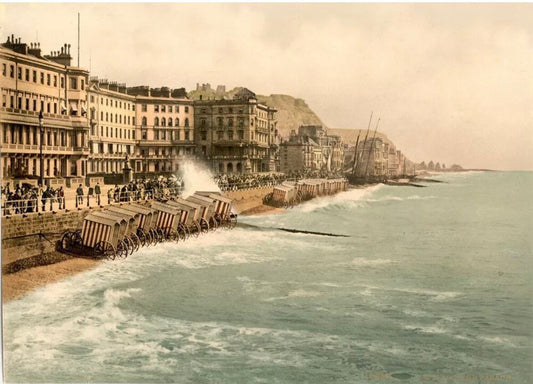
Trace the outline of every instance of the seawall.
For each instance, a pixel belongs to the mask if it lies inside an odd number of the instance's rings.
[[[40,214],[17,215],[1,218],[2,231],[2,274],[8,274],[36,266],[45,265],[73,258],[68,255],[56,252],[55,245],[65,231],[81,228],[85,216],[91,212],[99,210],[101,208],[84,209],[67,212],[61,210],[56,213],[44,212]],[[234,200],[233,210],[240,214],[256,210],[262,206],[263,197],[273,191],[273,187],[262,187],[243,190],[225,192],[224,195]]]
[[[249,214],[261,212],[267,210],[275,210],[275,208],[263,205],[263,198],[268,194],[273,192],[274,188],[273,186],[265,187],[253,188],[242,190],[232,191],[228,191],[224,193],[227,197],[233,199],[233,209],[236,214]]]

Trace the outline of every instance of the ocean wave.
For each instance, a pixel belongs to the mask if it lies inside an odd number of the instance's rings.
[[[350,264],[354,266],[369,266],[384,265],[397,263],[398,262],[393,260],[387,259],[368,259],[363,257],[360,257],[353,259]]]
[[[450,332],[447,329],[436,326],[418,326],[408,325],[403,327],[405,328],[403,329],[407,330],[422,334],[445,334]]]
[[[297,289],[289,292],[285,295],[284,296],[280,296],[272,297],[264,299],[264,301],[271,302],[269,301],[285,300],[293,298],[306,298],[320,296],[321,294],[320,292],[301,289]]]
[[[385,184],[379,184],[365,188],[355,188],[330,196],[319,197],[303,203],[292,210],[296,212],[308,213],[314,211],[337,206],[338,207],[342,207],[349,203],[363,202],[369,196],[383,187]]]
[[[415,295],[432,296],[430,300],[437,301],[442,301],[450,299],[457,297],[462,294],[460,292],[446,291],[438,291],[421,289],[399,288],[393,288],[389,290],[400,292],[415,294]]]

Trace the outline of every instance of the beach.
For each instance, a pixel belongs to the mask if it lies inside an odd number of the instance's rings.
[[[71,256],[69,259],[56,262],[51,264],[38,266],[2,275],[2,300],[4,303],[19,298],[32,291],[38,288],[64,279],[97,266],[102,260]],[[257,202],[253,203],[254,197],[247,196],[241,199],[234,204],[234,209],[239,215],[246,216],[268,214],[282,212],[284,209],[261,204]],[[58,252],[52,252],[49,256],[50,259],[64,259],[65,255]],[[250,209],[250,203],[252,203],[252,207]],[[245,210],[241,211],[244,206]]]

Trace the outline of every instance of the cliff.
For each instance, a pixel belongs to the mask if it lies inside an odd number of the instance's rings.
[[[297,130],[300,125],[305,124],[325,125],[312,109],[306,103],[303,99],[295,98],[289,95],[273,94],[269,96],[256,95],[259,102],[265,104],[278,110],[278,132],[285,138],[289,136],[291,130]],[[231,90],[222,92],[219,86],[216,91],[209,86],[203,86],[189,92],[188,95],[192,100],[199,100],[201,96],[203,100],[227,98],[232,98],[235,93],[242,89],[242,87],[236,87]]]

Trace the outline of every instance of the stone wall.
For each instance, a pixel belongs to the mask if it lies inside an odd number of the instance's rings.
[[[246,190],[230,191],[224,192],[224,195],[229,198],[233,199],[233,211],[238,214],[258,207],[263,205],[263,198],[268,194],[273,192],[273,186],[268,187],[264,187],[245,189]]]
[[[99,208],[85,209],[67,212],[61,211],[56,213],[46,212],[40,214],[17,215],[1,218],[2,249],[2,273],[9,273],[39,265],[49,264],[69,258],[70,256],[55,251],[55,242],[60,239],[64,232],[81,228],[85,216],[93,211],[100,210]],[[240,213],[263,206],[263,198],[273,191],[273,187],[262,187],[235,191],[227,192],[223,194],[233,200],[233,212]]]
[[[8,217],[2,217],[1,221],[2,245],[2,263],[3,273],[10,272],[14,268],[12,264],[24,259],[32,259],[39,258],[43,259],[50,258],[52,253],[55,253],[55,244],[65,231],[80,228],[84,217],[92,210],[85,209],[80,211],[60,212],[54,214],[50,212],[45,212],[40,215],[34,214],[29,214],[25,217],[19,215]],[[36,265],[46,264],[46,262],[36,263]]]

